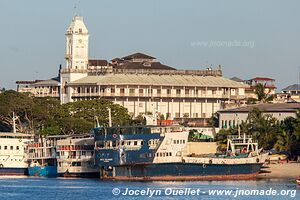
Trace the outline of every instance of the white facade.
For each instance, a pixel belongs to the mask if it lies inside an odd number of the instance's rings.
[[[297,113],[300,108],[300,104],[298,103],[275,103],[273,104],[256,104],[242,107],[238,108],[222,110],[219,111],[219,128],[222,129],[233,128],[242,123],[247,121],[248,116],[249,112],[253,110],[253,109],[257,109],[261,111],[263,115],[267,115],[276,119],[279,121],[282,121],[289,117],[291,117],[295,118]]]
[[[211,117],[213,113],[223,108],[225,104],[238,102],[245,99],[245,89],[249,86],[222,77],[222,70],[177,70],[173,68],[162,64],[156,61],[154,57],[139,53],[124,57],[117,60],[122,60],[118,66],[113,63],[101,62],[104,60],[89,60],[88,56],[89,34],[82,17],[75,16],[67,30],[66,37],[66,65],[60,70],[59,83],[54,87],[59,89],[59,95],[53,88],[44,84],[40,85],[29,84],[35,96],[48,96],[59,97],[62,103],[66,103],[75,101],[102,98],[110,99],[114,102],[123,106],[128,109],[129,114],[136,116],[150,112],[158,111],[165,119],[184,118],[198,118],[207,119]]]
[[[75,16],[73,19],[71,24],[67,30],[66,37],[66,56],[65,54],[66,62],[66,67],[61,70],[61,82],[60,80],[61,86],[61,103],[67,103],[72,101],[69,94],[73,93],[72,88],[66,86],[67,84],[87,76],[88,58],[88,42],[89,36],[88,31],[84,23],[83,18],[79,16]]]
[[[3,168],[24,168],[24,169],[28,167],[28,164],[26,159],[24,155],[25,155],[25,150],[27,146],[27,142],[29,142],[32,136],[27,134],[17,133],[0,133],[0,167]]]

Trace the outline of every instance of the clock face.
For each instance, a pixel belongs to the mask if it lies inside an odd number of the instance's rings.
[[[82,43],[82,40],[80,39],[77,41],[80,43]]]

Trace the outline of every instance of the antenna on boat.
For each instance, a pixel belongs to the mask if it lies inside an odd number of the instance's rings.
[[[241,136],[241,132],[240,134],[241,129],[240,131],[240,125],[238,125],[238,131],[239,139]]]
[[[96,128],[99,127],[100,127],[99,120],[98,121],[98,116],[94,116],[94,117],[96,121]]]
[[[112,123],[111,112],[111,108],[106,108],[108,109],[109,119],[109,127],[112,127]]]
[[[16,117],[14,111],[13,114],[13,119],[12,117],[13,121],[13,133],[16,133],[16,120],[18,119],[17,115]]]

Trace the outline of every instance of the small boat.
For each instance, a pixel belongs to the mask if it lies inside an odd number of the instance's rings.
[[[296,179],[297,184],[300,185],[300,177],[297,178],[299,179]]]

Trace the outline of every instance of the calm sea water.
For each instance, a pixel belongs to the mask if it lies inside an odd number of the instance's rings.
[[[266,199],[278,199],[282,200],[289,199],[300,199],[300,187],[295,184],[292,180],[269,180],[247,181],[212,181],[190,182],[127,182],[103,181],[96,179],[79,179],[57,178],[39,178],[17,177],[0,177],[0,199],[17,200],[35,200],[50,199],[79,200],[108,199],[218,199],[257,199],[261,200]],[[210,195],[209,190],[231,190],[234,192],[244,189],[249,191],[254,190],[275,191],[280,192],[284,190],[282,194],[286,194],[288,192],[289,195],[283,195],[279,194],[275,195],[264,195],[260,196],[246,195],[234,197],[234,195]],[[188,191],[194,190],[195,192],[198,188],[199,192],[193,195]],[[150,191],[155,191],[154,195],[150,197]],[[127,187],[131,194],[126,193]],[[114,192],[119,195],[113,195]],[[182,191],[181,195],[178,191]]]

